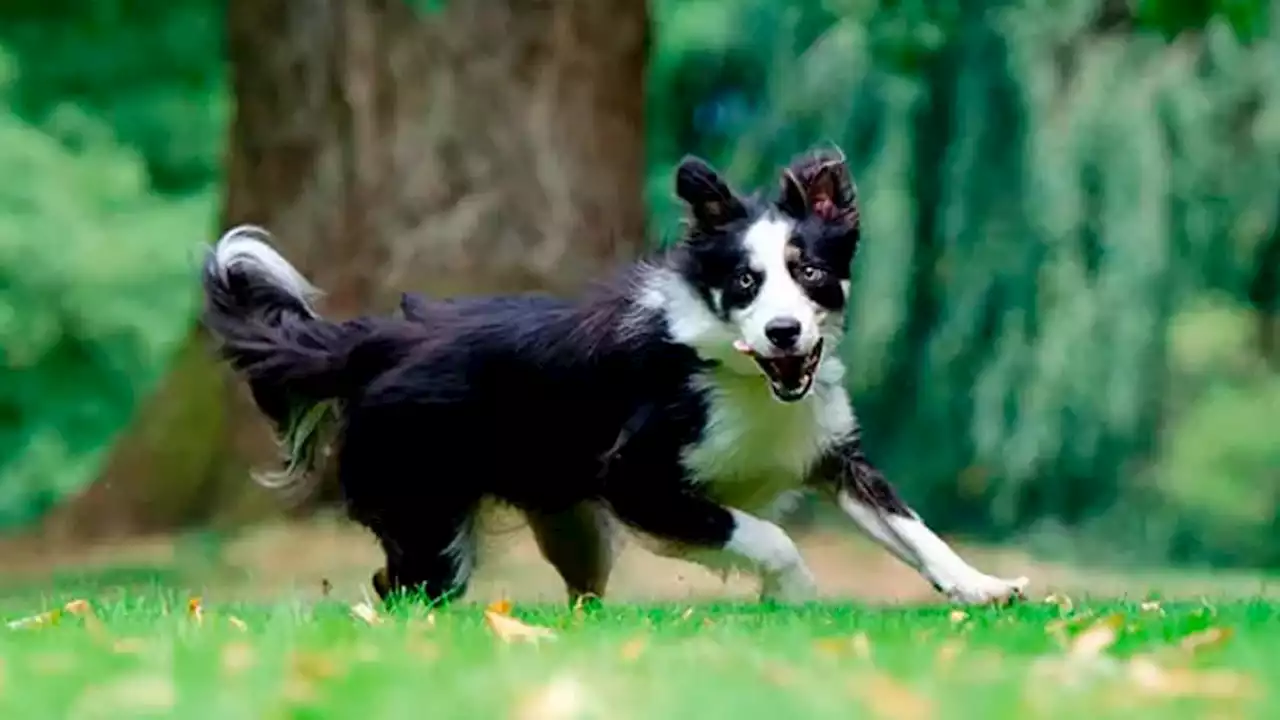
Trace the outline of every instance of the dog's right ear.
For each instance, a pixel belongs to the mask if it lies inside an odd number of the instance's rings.
[[[745,206],[715,170],[703,160],[687,155],[676,168],[676,195],[689,206],[696,224],[707,229],[719,227],[746,216]]]

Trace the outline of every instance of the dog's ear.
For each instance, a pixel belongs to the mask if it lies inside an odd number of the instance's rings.
[[[716,228],[743,217],[746,213],[744,205],[715,170],[704,161],[696,157],[686,156],[677,167],[675,183],[677,196],[689,206],[696,224],[704,228]]]
[[[856,190],[844,154],[837,150],[811,154],[795,162],[783,170],[778,204],[783,211],[799,220],[813,213],[824,220],[839,221],[857,221],[857,205]]]

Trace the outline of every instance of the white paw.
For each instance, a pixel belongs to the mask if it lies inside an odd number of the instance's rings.
[[[977,573],[950,588],[946,593],[950,600],[957,603],[974,605],[983,604],[1006,604],[1023,598],[1029,580],[1025,577],[1009,580],[983,574]]]
[[[817,590],[815,578],[809,569],[803,562],[784,571],[764,575],[762,579],[761,600],[783,603],[801,603],[814,599],[817,594]]]

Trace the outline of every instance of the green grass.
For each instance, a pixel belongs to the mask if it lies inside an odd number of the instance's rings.
[[[0,718],[74,717],[293,718],[743,718],[964,717],[1267,717],[1280,712],[1270,688],[1280,676],[1274,650],[1280,645],[1277,605],[1236,601],[1168,603],[1157,609],[1134,602],[1077,603],[1073,609],[1036,601],[1013,609],[969,609],[963,618],[944,607],[886,609],[832,604],[785,608],[738,604],[640,606],[612,604],[588,615],[557,606],[517,606],[511,614],[523,622],[551,628],[557,636],[537,643],[505,642],[485,623],[483,606],[464,604],[430,614],[419,608],[399,608],[372,625],[355,618],[344,603],[206,606],[199,624],[187,611],[187,595],[160,588],[100,596],[89,619],[66,613],[54,624],[5,631],[0,644]],[[36,601],[7,598],[0,604],[9,620],[63,604],[69,596]],[[1119,628],[1115,643],[1091,657],[1080,637],[1108,622]],[[1194,651],[1179,646],[1184,638],[1224,629],[1232,636]],[[1132,657],[1150,657],[1167,671],[1144,682],[1132,669]],[[1175,698],[1171,693],[1195,689],[1207,682],[1215,697]],[[1065,663],[1074,648],[1081,658]]]

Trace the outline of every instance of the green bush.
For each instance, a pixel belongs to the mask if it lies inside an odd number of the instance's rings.
[[[64,496],[92,480],[103,451],[165,367],[172,344],[187,328],[195,297],[191,280],[200,249],[211,229],[212,194],[176,202],[157,199],[147,188],[146,174],[137,154],[115,144],[101,122],[86,114],[67,120],[85,128],[85,136],[97,138],[74,152],[49,135],[17,118],[5,103],[7,82],[0,81],[0,166],[6,169],[6,182],[0,182],[0,354],[4,366],[0,386],[0,529],[31,521]],[[0,54],[0,77],[12,77],[12,59]]]

